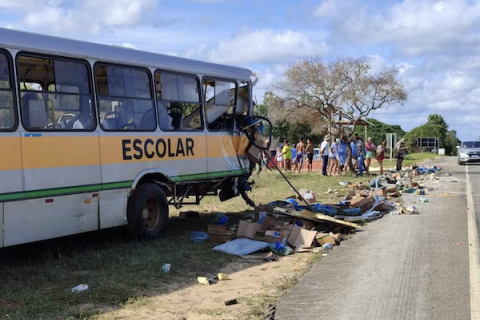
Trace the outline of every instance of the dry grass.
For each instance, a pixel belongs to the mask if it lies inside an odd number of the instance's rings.
[[[236,218],[251,211],[239,197],[223,203],[215,198],[206,198],[200,206],[184,208],[203,212],[200,218],[188,220],[171,219],[167,234],[155,241],[143,242],[132,241],[123,228],[102,231],[0,250],[0,273],[2,281],[0,288],[0,317],[7,319],[83,319],[132,304],[136,306],[149,303],[149,297],[178,290],[192,285],[196,276],[215,272],[235,259],[231,256],[213,251],[214,244],[194,244],[189,241],[189,235],[192,231],[205,230],[208,224],[216,213],[226,213]],[[346,188],[339,186],[339,181],[368,182],[368,178],[344,177],[322,177],[317,173],[311,175],[288,173],[287,176],[298,189],[306,188],[316,193],[317,199],[325,203],[337,203]],[[276,200],[281,200],[295,194],[279,174],[274,172],[264,172],[254,178],[256,185],[250,195],[257,203],[266,203]],[[91,289],[82,293],[71,293],[69,289],[81,283],[87,283]],[[173,267],[171,272],[167,274],[161,272],[162,263],[171,263]],[[286,279],[279,292],[293,285],[292,280]],[[337,189],[339,194],[326,194],[328,188]],[[265,307],[267,300],[255,305]],[[220,312],[206,309],[205,314]],[[172,217],[179,213],[172,210]]]

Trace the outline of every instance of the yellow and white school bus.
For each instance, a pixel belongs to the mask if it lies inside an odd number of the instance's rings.
[[[250,70],[118,47],[47,36],[0,28],[0,247],[4,247],[128,224],[130,232],[140,237],[154,237],[164,231],[168,220],[169,205],[196,204],[206,195],[219,195],[222,201],[240,194],[244,197],[253,162],[249,152],[252,144],[241,129],[252,113],[252,88],[256,79]]]

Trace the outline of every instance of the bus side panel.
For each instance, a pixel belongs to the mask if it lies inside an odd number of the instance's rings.
[[[2,203],[0,203],[0,247],[1,249],[4,245],[4,204]]]
[[[23,165],[25,186],[25,191],[44,190],[101,184],[100,165],[100,153],[99,148],[98,133],[94,132],[90,133],[54,133],[44,132],[33,136],[26,133],[22,140]]]
[[[4,203],[4,246],[9,246],[43,240],[85,232],[96,230],[98,229],[98,197],[94,197],[92,193],[87,194],[79,194],[55,197],[56,198],[44,198]]]
[[[20,133],[0,133],[0,148],[2,155],[0,158],[0,202],[2,198],[2,194],[10,193],[23,192],[22,169],[22,162],[20,140]]]
[[[100,139],[102,183],[106,184],[118,182],[132,182],[144,169],[155,169],[167,175],[173,180],[182,180],[182,176],[188,179],[207,179],[207,166],[205,134],[201,132],[187,134],[183,132],[175,133],[162,133],[158,132],[148,133],[129,133],[128,137],[125,133],[104,133],[100,132]]]
[[[127,204],[127,189],[122,189],[118,190],[102,191],[99,193],[100,209],[100,228],[103,229],[113,227],[121,226],[127,224],[126,210]]]
[[[207,145],[208,169],[209,177],[213,178],[224,175],[229,175],[229,172],[237,172],[244,169],[244,163],[240,163],[237,154],[237,152],[239,156],[244,154],[244,150],[238,150],[239,146],[239,137],[233,137],[232,132],[221,132],[217,133],[209,133],[207,136]]]

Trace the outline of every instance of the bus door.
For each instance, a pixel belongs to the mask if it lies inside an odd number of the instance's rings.
[[[222,177],[232,175],[238,175],[248,170],[248,161],[245,157],[245,149],[248,144],[248,141],[245,135],[237,130],[235,119],[237,114],[243,113],[237,106],[238,96],[238,86],[236,81],[230,80],[222,80],[205,77],[203,80],[203,89],[205,102],[206,118],[208,132],[207,139],[207,146],[208,168],[209,178]]]
[[[14,131],[18,122],[18,114],[15,101],[16,101],[14,90],[12,60],[7,51],[0,50],[0,148],[2,155],[0,158],[0,248],[4,246],[4,202],[23,198],[22,164],[21,161],[20,138],[20,134]]]
[[[98,192],[101,188],[98,133],[94,132],[96,125],[90,74],[88,62],[82,61],[20,53],[17,57],[17,70],[19,89],[21,122],[25,131],[20,132],[24,191],[24,201],[10,202],[5,205],[5,245],[12,245],[46,239],[98,229]]]

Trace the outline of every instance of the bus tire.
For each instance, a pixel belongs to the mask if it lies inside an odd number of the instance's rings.
[[[137,187],[128,202],[127,213],[127,217],[129,232],[138,239],[149,239],[157,237],[164,232],[167,226],[169,215],[169,208],[166,196],[162,188],[155,184],[151,183],[145,183]]]

